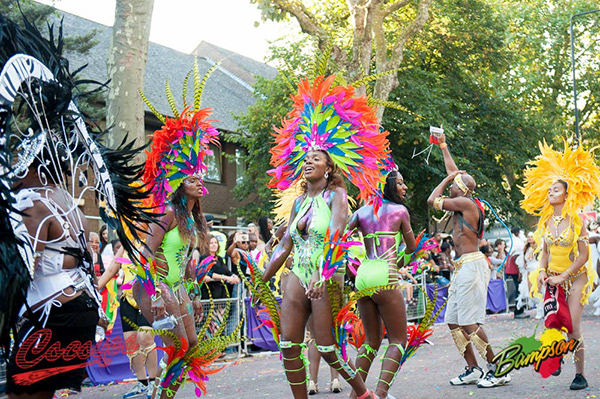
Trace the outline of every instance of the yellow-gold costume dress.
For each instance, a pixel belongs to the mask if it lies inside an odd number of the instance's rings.
[[[573,262],[570,256],[572,253],[574,261],[578,255],[578,243],[581,242],[588,244],[588,236],[580,237],[579,233],[582,227],[582,219],[576,214],[571,223],[558,237],[554,237],[545,224],[542,228],[542,237],[543,243],[548,249],[549,255],[547,274],[550,276],[558,276],[567,270]],[[561,284],[567,295],[569,295],[572,288],[573,280],[583,274],[587,274],[588,281],[582,289],[582,297],[581,302],[583,305],[587,304],[589,296],[593,290],[593,283],[598,276],[590,258],[580,269]],[[528,276],[532,284],[530,294],[539,296],[537,281],[541,268],[539,268]]]

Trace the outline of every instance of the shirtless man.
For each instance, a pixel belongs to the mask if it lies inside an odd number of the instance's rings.
[[[495,377],[496,364],[492,362],[494,354],[482,326],[485,320],[487,297],[487,291],[490,275],[490,267],[484,254],[479,251],[479,241],[483,232],[483,212],[472,197],[477,184],[471,175],[458,169],[449,151],[443,134],[439,140],[448,176],[434,189],[428,200],[428,204],[437,210],[449,211],[453,213],[453,239],[457,258],[450,288],[445,318],[459,352],[467,362],[464,373],[449,382],[453,385],[476,384],[481,388],[488,388],[503,385],[510,382],[510,376]],[[487,363],[488,372],[484,374],[475,357],[473,345]],[[443,191],[451,183],[449,198],[443,196]]]

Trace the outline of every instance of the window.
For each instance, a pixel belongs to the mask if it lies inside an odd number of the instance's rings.
[[[222,168],[222,157],[220,148],[210,143],[210,148],[214,154],[206,156],[205,161],[207,168],[205,179],[212,182],[221,182]]]
[[[246,171],[246,167],[245,152],[243,149],[238,148],[235,150],[236,162],[236,184],[241,184],[243,180],[244,175]]]

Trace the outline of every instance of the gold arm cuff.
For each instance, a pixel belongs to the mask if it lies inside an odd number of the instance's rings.
[[[443,203],[445,199],[445,197],[443,197],[439,196],[441,197],[436,197],[433,202],[433,207],[435,210],[442,211],[443,209]]]

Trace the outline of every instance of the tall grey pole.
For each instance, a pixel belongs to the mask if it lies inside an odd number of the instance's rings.
[[[573,22],[575,17],[577,17],[589,14],[600,12],[600,8],[595,10],[592,10],[575,14],[570,17],[570,32],[571,54],[572,69],[573,87],[574,104],[575,116],[575,131],[576,137],[578,141],[580,140],[579,123],[579,116],[577,104],[577,98],[576,77],[575,58],[574,51],[575,53],[574,44],[574,39]]]

